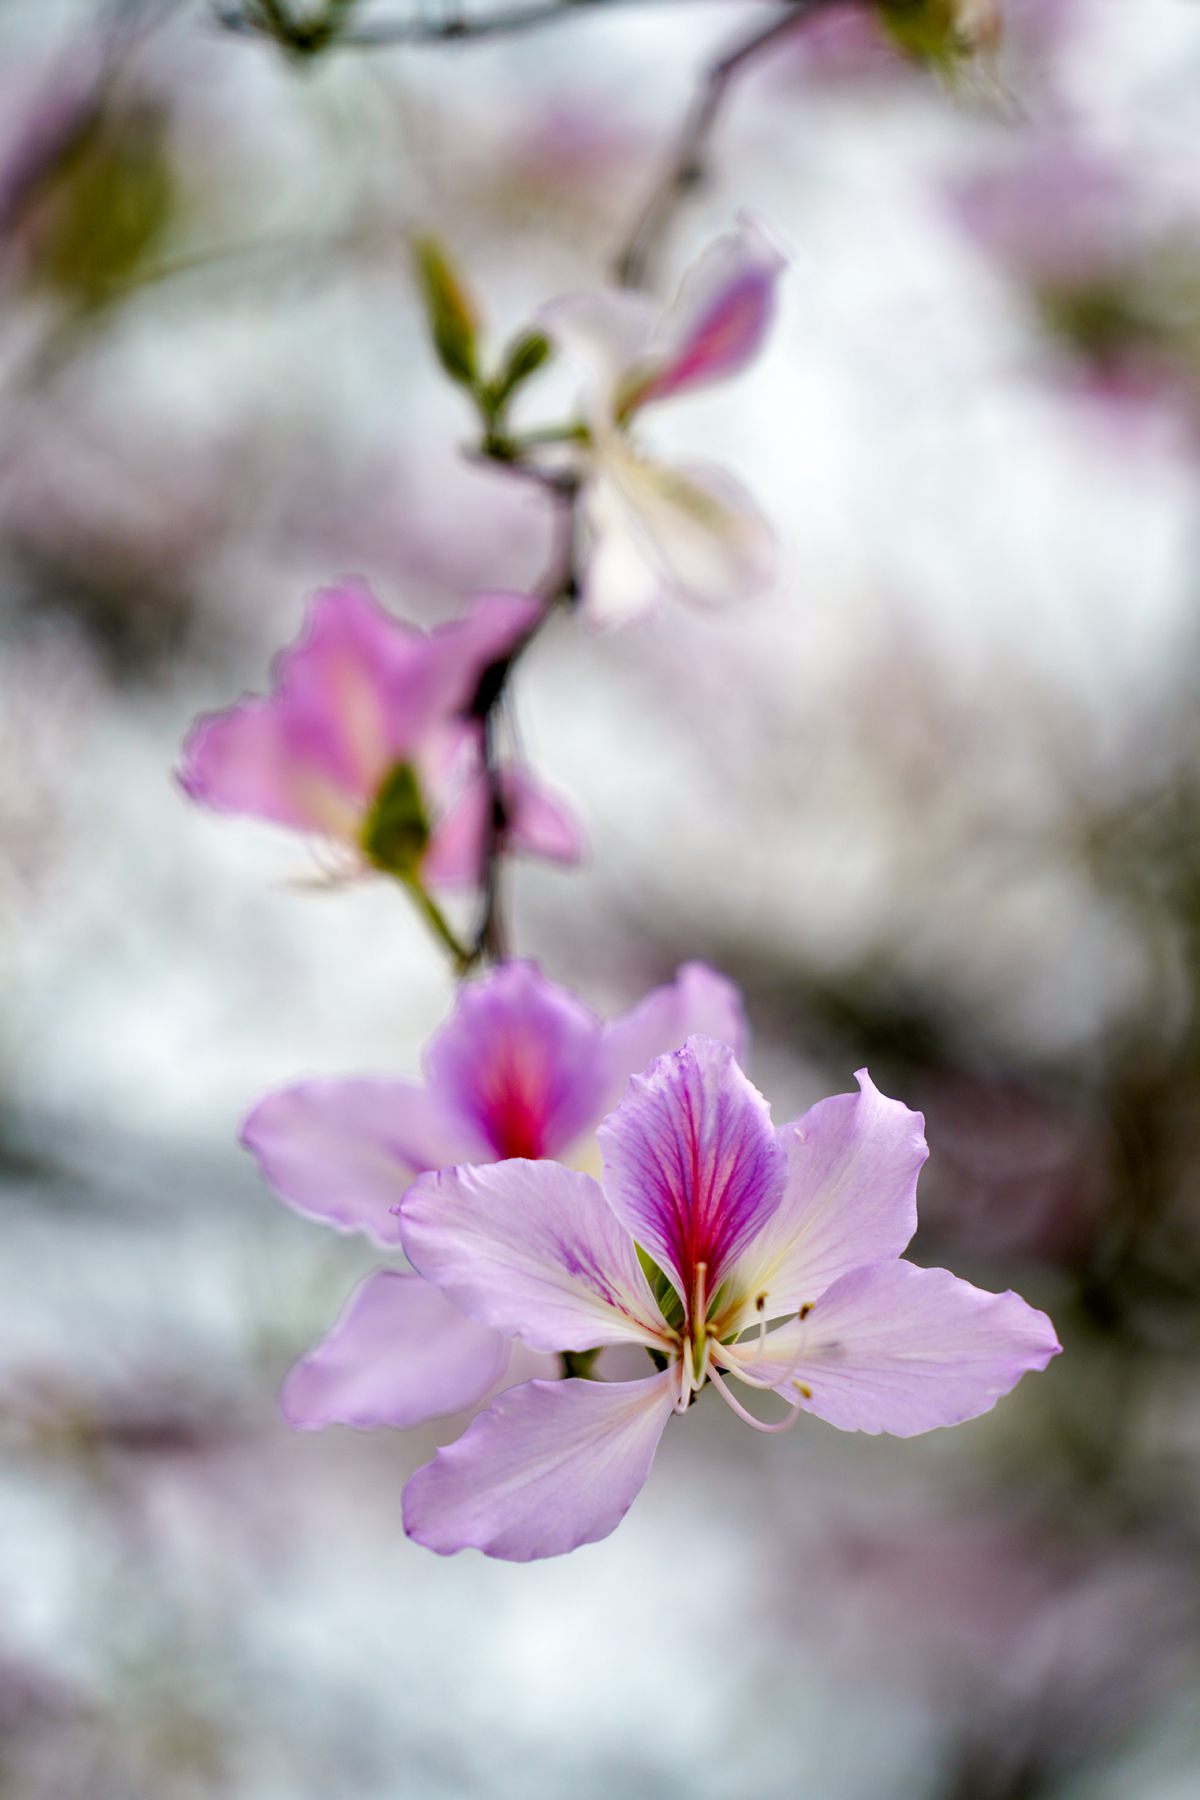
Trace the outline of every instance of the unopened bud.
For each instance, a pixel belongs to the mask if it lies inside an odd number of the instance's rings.
[[[439,243],[434,238],[421,238],[413,243],[414,262],[423,297],[431,335],[439,359],[447,374],[458,383],[473,388],[477,383],[476,335],[478,324],[478,311],[465,285]]]

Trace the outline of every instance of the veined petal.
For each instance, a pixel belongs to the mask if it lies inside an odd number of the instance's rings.
[[[670,465],[625,453],[606,456],[606,470],[624,507],[625,526],[658,573],[661,585],[700,606],[718,608],[755,595],[771,584],[776,570],[776,542],[773,530],[741,484],[725,470],[709,465]]]
[[[838,1278],[852,1269],[900,1256],[912,1237],[917,1225],[916,1188],[918,1173],[928,1154],[921,1115],[878,1092],[865,1069],[857,1072],[860,1093],[834,1096],[817,1103],[800,1120],[781,1129],[779,1136],[788,1156],[788,1178],[783,1200],[758,1240],[749,1247],[736,1274],[737,1286],[750,1298],[766,1292],[768,1316],[783,1315],[816,1298]]]
[[[1029,1370],[1042,1370],[1060,1347],[1051,1321],[1012,1292],[996,1295],[978,1289],[941,1269],[923,1269],[902,1260],[868,1266],[844,1275],[823,1294],[804,1321],[796,1321],[767,1336],[767,1353],[748,1370],[758,1381],[777,1383],[780,1392],[840,1429],[909,1436],[940,1426],[955,1425],[985,1412]]]
[[[715,240],[685,274],[677,298],[662,318],[642,371],[632,371],[623,400],[624,412],[670,395],[699,388],[738,373],[757,355],[774,315],[776,283],[788,260],[762,222],[747,214],[740,216],[736,230]]]
[[[740,993],[736,985],[703,962],[694,961],[680,967],[673,981],[651,991],[639,1002],[604,1026],[604,1045],[610,1083],[603,1111],[608,1112],[620,1100],[630,1076],[644,1071],[657,1057],[682,1046],[689,1036],[700,1035],[727,1044],[739,1062],[744,1062],[749,1033]]]
[[[562,1554],[610,1535],[646,1481],[659,1439],[673,1408],[677,1384],[670,1371],[641,1381],[611,1384],[591,1381],[531,1382],[504,1392],[456,1443],[443,1449],[407,1483],[403,1504],[405,1530],[411,1538],[442,1555],[472,1546],[493,1557],[522,1562]]]
[[[685,1302],[690,1304],[696,1265],[706,1264],[708,1294],[711,1298],[745,1246],[760,1232],[781,1200],[787,1164],[770,1123],[768,1104],[744,1076],[728,1046],[704,1037],[691,1037],[683,1048],[660,1058],[643,1075],[631,1077],[624,1099],[597,1132],[604,1165],[603,1191],[625,1227],[673,1281]]]
[[[627,1341],[665,1346],[665,1327],[636,1256],[634,1245],[592,1178],[549,1161],[512,1160],[497,1164],[462,1167],[424,1176],[409,1190],[401,1211],[401,1237],[408,1259],[471,1317],[538,1350],[564,1352]]]
[[[466,1317],[421,1276],[377,1269],[357,1289],[327,1337],[292,1368],[280,1393],[280,1410],[288,1423],[306,1430],[339,1423],[366,1429],[383,1426],[407,1428],[460,1411],[478,1402],[504,1374],[510,1348],[501,1335]]]
[[[629,290],[601,289],[570,293],[549,301],[538,310],[537,320],[557,346],[581,365],[591,378],[593,398],[603,412],[610,413],[614,393],[624,373],[646,352],[662,309],[649,295]]]
[[[395,1078],[360,1078],[347,1080],[306,1082],[265,1096],[246,1119],[239,1136],[280,1198],[297,1212],[345,1231],[360,1230],[381,1245],[397,1245],[400,1235],[395,1210],[417,1174],[476,1156],[492,1157],[492,1144],[467,1121],[445,1111],[435,1094],[415,1084]]]
[[[445,1110],[462,1117],[491,1147],[489,1157],[554,1157],[599,1116],[606,1078],[600,1020],[572,991],[549,981],[532,962],[512,961],[462,988],[452,1017],[430,1042],[424,1059],[431,1087]]]

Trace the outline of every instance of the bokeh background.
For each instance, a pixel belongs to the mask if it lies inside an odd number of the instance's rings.
[[[610,1541],[531,1568],[429,1556],[402,1536],[402,1482],[462,1421],[411,1434],[288,1433],[273,1411],[280,1374],[328,1325],[372,1255],[283,1211],[234,1144],[237,1121],[262,1090],[305,1073],[411,1071],[453,988],[419,922],[383,881],[314,893],[304,848],[267,826],[191,810],[170,775],[190,718],[257,686],[320,582],[360,573],[397,612],[427,623],[453,615],[472,588],[536,580],[549,544],[541,497],[461,456],[471,419],[430,355],[410,272],[409,234],[435,229],[483,294],[496,344],[549,295],[599,281],[668,152],[702,65],[771,12],[740,0],[597,8],[528,35],[297,58],[223,26],[203,3],[2,0],[0,38],[0,1794],[20,1800],[541,1800],[541,1796],[788,1800],[1187,1800],[1200,1793],[1200,14],[1194,0],[1008,0],[1003,50],[948,91],[847,9],[805,25],[745,75],[716,131],[713,181],[684,208],[662,254],[661,290],[742,205],[761,212],[794,253],[769,351],[739,382],[660,410],[654,441],[735,467],[779,527],[781,576],[769,597],[714,618],[667,606],[641,628],[598,639],[559,619],[522,665],[517,694],[528,753],[581,807],[592,848],[583,873],[521,869],[512,896],[518,949],[610,1011],[702,955],[742,982],[755,1034],[751,1072],[783,1119],[869,1066],[879,1086],[925,1111],[931,1146],[913,1255],[1050,1310],[1066,1353],[977,1423],[908,1442],[845,1436],[812,1419],[784,1438],[756,1437],[712,1398],[669,1428],[645,1494]],[[527,397],[531,421],[571,399],[571,377],[555,369]]]

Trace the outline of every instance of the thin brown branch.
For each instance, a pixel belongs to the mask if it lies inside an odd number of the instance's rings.
[[[845,0],[787,0],[786,7],[767,24],[736,44],[709,66],[701,79],[667,169],[654,188],[614,266],[614,278],[622,288],[646,286],[651,262],[682,202],[709,179],[709,151],[713,130],[730,89],[741,71],[815,13]]]

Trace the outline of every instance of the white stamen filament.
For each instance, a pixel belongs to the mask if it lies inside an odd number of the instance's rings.
[[[791,1429],[805,1409],[797,1402],[792,1405],[790,1416],[783,1421],[772,1424],[758,1420],[737,1400],[713,1366],[708,1371],[710,1378],[727,1403],[736,1414],[755,1429],[764,1433],[776,1434]],[[766,1387],[765,1383],[756,1383],[753,1385]]]

